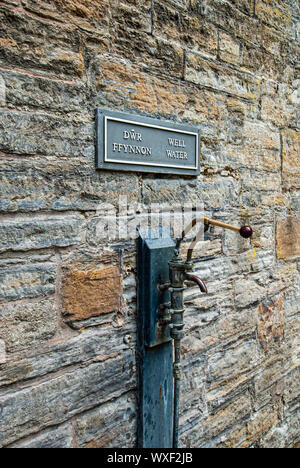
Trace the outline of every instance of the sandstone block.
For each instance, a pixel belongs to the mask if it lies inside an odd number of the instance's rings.
[[[2,73],[6,83],[6,94],[7,106],[14,108],[36,109],[59,112],[79,112],[82,116],[85,105],[85,89],[83,84],[74,82],[55,81],[49,78],[26,75],[19,73],[8,71]],[[0,86],[0,103],[1,101],[1,84]]]
[[[299,385],[300,369],[299,364],[298,366],[294,366],[286,376],[285,380],[284,395],[285,401],[286,401],[289,408],[291,408],[295,405],[297,405],[297,400],[299,393]],[[298,407],[299,409],[299,405],[298,403]]]
[[[132,318],[117,327],[112,324],[94,328],[86,328],[68,340],[52,342],[48,347],[46,342],[51,336],[51,325],[54,331],[54,310],[50,319],[51,301],[48,310],[46,300],[36,302],[41,304],[41,313],[35,310],[31,311],[29,305],[23,309],[30,313],[30,317],[22,324],[15,324],[11,334],[9,334],[9,350],[19,352],[19,354],[12,356],[0,368],[0,386],[3,387],[27,379],[39,379],[56,372],[61,372],[71,366],[83,366],[91,362],[102,362],[109,361],[129,350],[134,352],[136,339],[136,326]],[[3,307],[7,315],[3,318],[9,326],[12,322],[10,320],[14,316],[13,305]],[[21,315],[20,307],[21,302],[16,304],[16,315],[26,319],[25,314]],[[124,338],[127,334],[133,337],[130,346],[125,343]],[[35,317],[37,318],[37,325],[32,332],[30,327]],[[47,325],[43,321],[42,312],[44,312],[49,321]],[[31,337],[34,346],[28,345]],[[40,344],[45,346],[35,346],[41,339]],[[12,343],[14,337],[19,341]],[[19,337],[23,331],[25,336]]]
[[[64,277],[62,288],[62,295],[64,308],[64,312],[67,321],[81,321],[93,317],[118,311],[120,307],[121,290],[121,284],[120,273],[118,267],[110,266],[98,269],[93,268],[82,271],[76,269],[68,271]]]
[[[257,45],[253,46],[252,44],[247,43],[243,43],[241,50],[241,57],[240,64],[243,69],[251,72],[259,76],[268,77],[275,80],[277,79],[280,80],[284,71],[285,64],[280,58],[275,56],[271,54],[267,54],[261,50],[261,47]]]
[[[234,401],[227,404],[217,411],[205,418],[203,422],[204,428],[204,433],[209,438],[213,438],[219,433],[224,431],[228,427],[235,424],[249,414],[251,405],[250,400],[250,396],[247,392],[243,395],[239,395]]]
[[[216,63],[205,60],[199,55],[192,53],[188,53],[186,63],[186,80],[190,81],[190,82],[225,92],[244,98],[251,99],[255,99],[258,97],[259,87],[259,80],[250,76],[237,71],[233,71],[232,69],[223,67]]]
[[[107,0],[96,1],[90,0],[55,0],[49,3],[48,1],[42,0],[22,0],[22,4],[26,10],[46,19],[52,19],[61,22],[70,22],[88,32],[93,31],[94,34],[105,33],[107,32],[109,24],[109,5]]]
[[[279,172],[281,165],[281,160],[280,156],[281,146],[279,133],[271,129],[269,125],[258,122],[245,121],[242,128],[242,140],[241,144],[237,146],[233,145],[228,145],[228,152],[229,158],[244,167],[251,168],[258,170],[265,170],[269,172]]]
[[[229,379],[232,382],[234,378],[236,382],[247,380],[247,374],[249,379],[249,374],[253,373],[259,364],[256,343],[253,338],[243,337],[233,342],[229,342],[227,346],[223,347],[222,344],[217,348],[210,352],[208,361],[209,367],[209,383],[208,400],[213,407],[218,403],[217,395],[222,393],[223,387],[228,388]]]
[[[285,84],[279,84],[272,80],[268,80],[262,84],[262,97],[261,116],[264,121],[270,121],[279,127],[296,127],[299,116],[298,99],[299,101],[297,90],[292,86]],[[284,134],[288,132],[285,130]]]
[[[16,12],[16,10],[9,9],[5,7],[1,7],[0,12],[0,21],[3,26],[0,39],[0,62],[6,66],[10,64],[14,67],[30,67],[34,66],[38,69],[65,76],[82,77],[84,69],[84,62],[82,53],[80,49],[80,43],[78,34],[71,28],[55,26],[44,21],[34,19]]]
[[[250,14],[252,15],[254,11],[254,7],[253,2],[252,0],[231,0],[231,2],[235,7],[248,14]]]
[[[277,257],[280,259],[288,259],[298,257],[300,254],[300,219],[297,217],[290,216],[287,218],[277,220],[277,231],[276,235],[277,245]]]
[[[136,64],[138,58],[139,65],[149,69],[159,69],[161,74],[171,74],[181,78],[183,63],[183,52],[182,47],[173,40],[163,38],[159,35],[154,35],[150,34],[152,30],[152,23],[150,7],[150,1],[147,1],[144,8],[140,4],[138,9],[130,2],[114,3],[112,6],[112,18],[116,21],[116,25],[112,40],[113,50],[118,54]]]
[[[256,41],[260,43],[261,26],[252,16],[253,8],[253,4],[251,0],[231,0],[230,3],[223,0],[206,0],[208,13],[210,21],[219,26],[224,31],[225,31],[234,37],[239,37],[247,41],[252,42]]]
[[[240,60],[240,43],[232,38],[230,35],[221,32],[220,35],[219,50],[220,58],[225,61],[234,64],[238,64]]]
[[[299,157],[300,151],[300,135],[298,131],[290,129],[282,131],[282,142],[283,146],[282,153],[283,163],[282,161],[283,178],[284,184],[287,189],[293,187],[300,188],[300,161]]]
[[[221,177],[218,175],[213,175],[204,179],[201,183],[201,197],[203,201],[204,205],[206,209],[223,209],[221,210],[231,209],[236,206],[239,202],[240,182],[233,177]]]
[[[250,419],[247,423],[247,442],[249,445],[259,439],[265,434],[274,426],[275,426],[277,422],[277,417],[278,419],[276,408],[270,406],[263,409],[258,412],[252,417]]]
[[[284,31],[291,34],[292,18],[291,11],[288,9],[283,7],[283,5],[274,4],[271,0],[257,0],[255,7],[255,13],[260,19],[276,28]]]
[[[179,11],[167,1],[154,3],[154,35],[161,36],[168,40],[172,40],[179,43],[183,43],[188,50],[198,52],[204,56],[215,58],[217,53],[218,45],[217,29],[211,24],[205,22],[197,15],[191,15],[183,10]]]

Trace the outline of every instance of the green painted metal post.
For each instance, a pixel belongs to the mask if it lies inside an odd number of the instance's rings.
[[[169,235],[160,230],[159,237],[152,238],[153,233],[148,231],[139,237],[137,242],[138,284],[138,392],[139,405],[138,426],[138,446],[142,448],[172,448],[173,442],[173,345],[168,324],[162,328],[160,321],[162,308],[160,306],[171,300],[169,290],[160,291],[158,286],[169,281],[169,262],[173,256],[175,244]]]

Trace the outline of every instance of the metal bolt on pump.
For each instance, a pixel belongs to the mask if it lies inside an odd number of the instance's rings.
[[[170,335],[174,343],[174,350],[173,373],[174,382],[173,437],[173,448],[178,448],[179,416],[180,382],[182,377],[181,368],[180,350],[181,342],[184,336],[184,307],[183,292],[186,287],[184,283],[187,281],[195,282],[199,287],[202,293],[208,293],[207,288],[204,282],[198,277],[189,273],[193,267],[192,259],[193,249],[203,233],[201,229],[194,238],[188,251],[186,261],[183,261],[180,255],[180,245],[187,233],[195,226],[199,219],[194,219],[188,226],[177,241],[172,260],[169,263],[169,274],[170,282],[159,286],[161,290],[169,289],[171,300],[170,305],[165,304],[161,313],[162,318],[161,323],[165,324],[169,322]],[[207,230],[210,224],[212,224],[239,232],[242,237],[246,238],[251,237],[253,231],[248,225],[241,228],[235,227],[216,220],[212,220],[208,218],[204,218],[204,229]],[[168,308],[168,315],[164,312]]]

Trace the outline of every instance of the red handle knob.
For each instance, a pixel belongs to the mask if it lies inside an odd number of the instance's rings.
[[[252,228],[249,226],[242,226],[239,231],[241,236],[244,238],[248,238],[252,236],[253,232]]]

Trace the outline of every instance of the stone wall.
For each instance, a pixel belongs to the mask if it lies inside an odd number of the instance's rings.
[[[245,242],[233,232],[214,227],[197,247],[197,256],[208,260],[196,263],[196,270],[207,283],[209,294],[200,296],[196,288],[186,290],[186,337],[183,343],[183,395],[181,403],[180,440],[181,447],[293,447],[300,441],[299,408],[300,199],[298,37],[300,11],[295,0],[42,0],[0,0],[0,234],[0,447],[133,447],[136,443],[136,264],[134,240],[104,240],[97,229],[99,206],[106,202],[118,210],[120,196],[143,211],[153,203],[203,203],[207,214],[228,222],[253,225],[255,237]],[[200,126],[202,136],[200,177],[196,178],[130,173],[96,172],[95,168],[95,109],[101,107]]]

